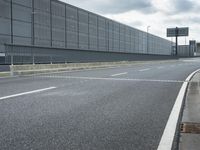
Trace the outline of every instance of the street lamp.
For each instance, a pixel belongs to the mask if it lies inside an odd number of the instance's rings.
[[[149,41],[148,37],[149,33],[149,28],[152,26],[147,26],[147,55],[149,52]]]

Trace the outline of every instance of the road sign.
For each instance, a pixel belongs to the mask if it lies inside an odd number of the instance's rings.
[[[189,34],[189,28],[188,27],[184,27],[180,28],[176,27],[177,28],[167,28],[167,37],[176,37],[176,53],[174,54],[178,55],[178,37],[181,36],[188,36]]]
[[[171,37],[182,36],[188,36],[189,34],[189,28],[187,27],[183,27],[181,28],[167,28],[167,37]]]

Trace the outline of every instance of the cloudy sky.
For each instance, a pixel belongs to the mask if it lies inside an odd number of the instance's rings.
[[[185,39],[187,44],[189,40],[196,40],[200,42],[200,15],[197,13],[200,13],[200,0],[60,0],[76,6],[96,13],[120,22],[139,29],[145,31],[147,30],[147,26],[151,26],[149,30],[150,33],[160,36],[169,40],[172,38],[166,38],[166,28],[171,27],[183,27],[188,26],[190,29],[189,37],[179,37],[179,44],[185,44]],[[172,39],[173,41],[176,39]]]

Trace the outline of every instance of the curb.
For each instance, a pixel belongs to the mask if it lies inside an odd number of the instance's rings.
[[[179,118],[183,104],[189,82],[196,73],[200,71],[200,69],[197,70],[190,74],[182,85],[173,107],[168,120],[162,136],[159,144],[157,150],[171,150],[173,146],[174,139],[176,134],[177,125],[178,125]]]
[[[165,60],[163,61],[145,61],[139,62],[135,61],[125,62],[126,61],[120,62],[104,62],[88,63],[84,63],[62,64],[48,64],[26,65],[22,65],[10,66],[11,74],[11,76],[17,76],[30,75],[44,73],[50,73],[66,71],[79,70],[89,69],[102,68],[116,67],[134,65],[139,65],[153,63],[164,63],[167,61]],[[173,59],[172,62],[174,61]],[[167,62],[169,62],[168,60]]]

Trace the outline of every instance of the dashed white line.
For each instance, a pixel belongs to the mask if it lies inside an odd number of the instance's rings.
[[[156,68],[158,69],[163,69],[165,67],[161,66],[159,67]]]
[[[117,76],[124,75],[128,73],[126,72],[122,72],[124,73],[120,73],[111,75],[112,77]]]
[[[150,68],[148,68],[139,70],[140,72],[141,70],[141,72],[150,70]]]
[[[32,91],[25,92],[11,95],[2,97],[0,97],[0,100],[9,99],[10,98],[17,97],[30,94],[37,93],[49,90],[57,88],[55,87],[50,87],[48,88],[40,89]]]

